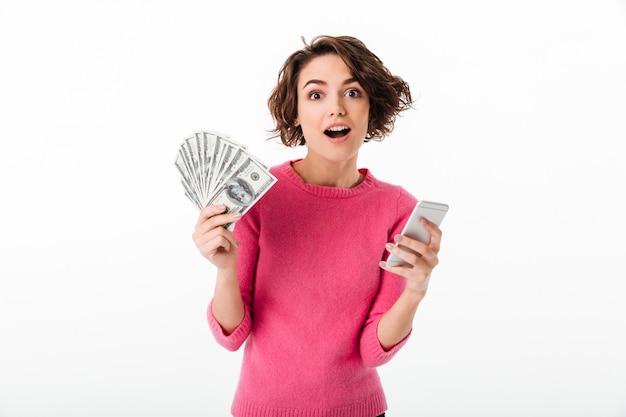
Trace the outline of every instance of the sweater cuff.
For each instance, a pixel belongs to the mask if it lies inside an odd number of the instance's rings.
[[[413,330],[403,339],[391,348],[388,350],[383,349],[377,336],[377,331],[378,321],[375,326],[371,326],[364,331],[361,342],[361,356],[366,366],[375,367],[383,365],[390,361],[407,342]]]
[[[251,317],[247,308],[245,309],[244,318],[237,328],[231,333],[227,335],[213,314],[212,309],[212,300],[209,304],[207,311],[207,318],[209,326],[218,344],[230,351],[234,351],[238,350],[249,335],[252,325]]]

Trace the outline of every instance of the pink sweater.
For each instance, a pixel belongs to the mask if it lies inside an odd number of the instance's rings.
[[[246,310],[244,320],[234,332],[226,336],[208,308],[208,322],[217,342],[234,352],[246,341],[239,382],[231,410],[234,417],[373,417],[385,412],[388,405],[375,367],[387,363],[406,342],[407,338],[389,351],[382,349],[376,335],[378,322],[404,289],[406,279],[382,270],[377,263],[386,255],[384,245],[400,232],[416,202],[415,198],[402,188],[379,181],[366,168],[360,171],[366,176],[362,183],[351,189],[327,187],[305,184],[292,168],[290,161],[271,168],[278,181],[237,223],[234,232],[241,245],[239,249],[238,277]]]

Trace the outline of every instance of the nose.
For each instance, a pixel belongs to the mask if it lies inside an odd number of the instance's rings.
[[[339,96],[330,101],[329,109],[328,110],[329,116],[343,116],[346,114],[346,110],[343,102],[342,97]]]

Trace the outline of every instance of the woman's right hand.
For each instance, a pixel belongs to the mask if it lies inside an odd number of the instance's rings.
[[[241,218],[241,213],[237,213],[223,214],[226,209],[225,205],[212,205],[202,209],[198,218],[192,237],[201,254],[218,268],[232,268],[236,267],[237,261],[237,249],[239,244],[230,230],[226,229],[224,225],[235,222]]]

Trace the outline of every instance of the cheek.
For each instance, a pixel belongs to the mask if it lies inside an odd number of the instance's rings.
[[[304,129],[308,127],[309,128],[317,126],[319,120],[318,113],[315,113],[317,109],[313,106],[301,105],[299,107],[298,105],[297,118],[298,125]]]
[[[301,120],[299,127],[301,129],[302,135],[306,138],[312,139],[313,137],[312,135],[313,131],[312,127],[308,124],[306,120]]]
[[[358,119],[364,120],[364,123],[367,123],[370,118],[370,114],[371,108],[368,102],[364,103],[366,104],[361,104],[357,106],[355,106],[352,110],[353,115],[358,115]]]

